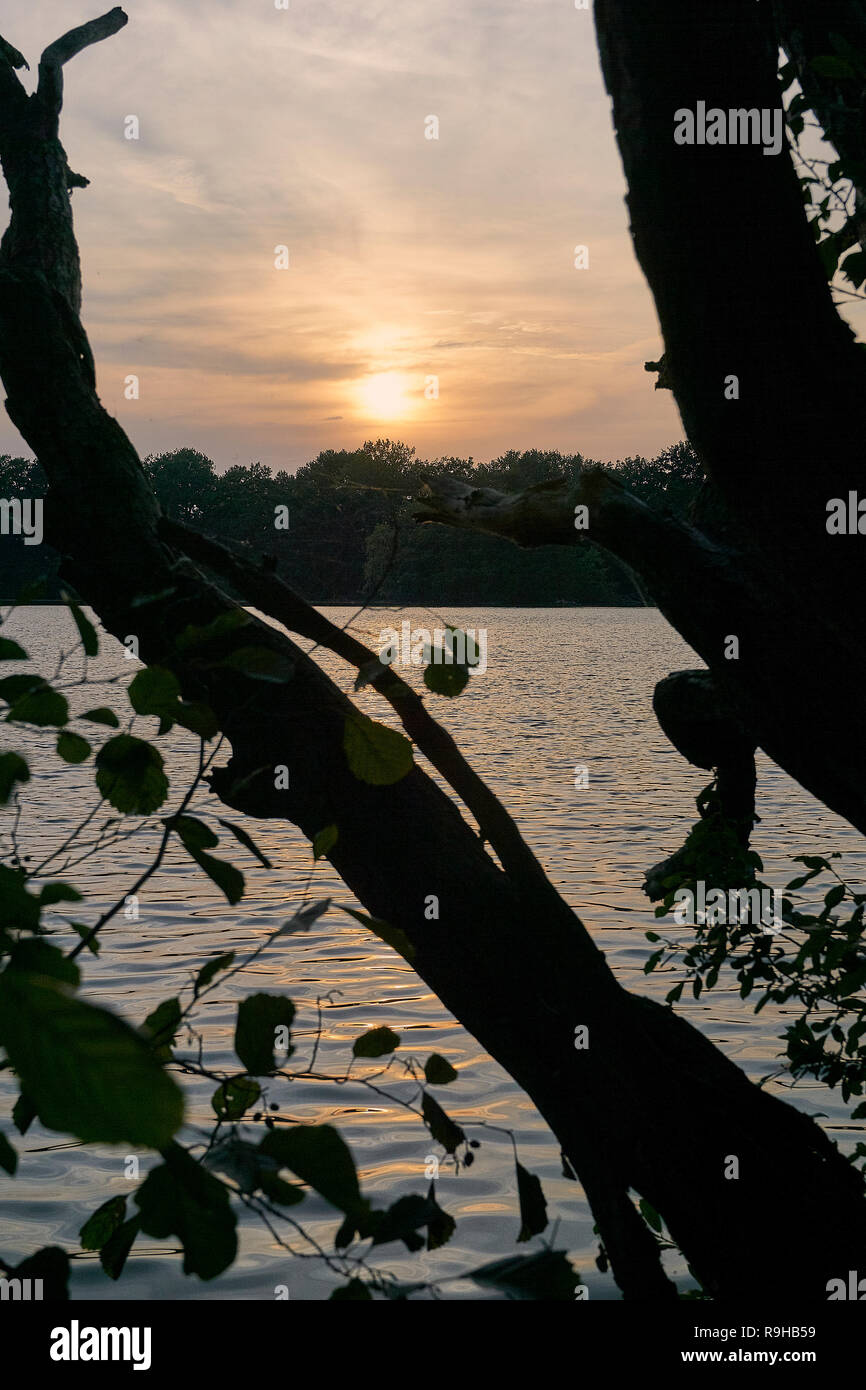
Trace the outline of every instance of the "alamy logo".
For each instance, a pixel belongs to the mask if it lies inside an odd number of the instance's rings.
[[[707,108],[705,101],[698,101],[694,111],[689,108],[680,108],[674,112],[674,141],[680,145],[763,145],[763,155],[778,155],[782,148],[784,136],[783,113],[782,108],[760,109],[735,109]]]
[[[696,891],[686,888],[678,888],[674,894],[674,920],[681,925],[751,924],[770,934],[784,925],[781,915],[781,894],[778,890],[747,888],[732,889],[708,888],[702,880],[695,884]]]
[[[826,1286],[829,1301],[866,1301],[866,1278],[859,1278],[857,1271],[848,1271],[847,1285],[843,1278],[837,1278],[829,1280]]]
[[[43,1297],[43,1279],[32,1280],[28,1278],[23,1279],[0,1277],[0,1301],[41,1301]]]
[[[483,674],[487,669],[487,629],[435,629],[432,633],[426,628],[411,628],[409,621],[402,621],[400,633],[392,627],[380,631],[378,655],[382,665],[401,664],[405,665],[454,664],[465,666],[471,674]]]
[[[151,1365],[151,1329],[147,1327],[80,1327],[79,1321],[73,1319],[69,1327],[55,1327],[51,1333],[50,1358],[55,1361],[132,1361],[134,1370],[148,1370]]]
[[[859,499],[856,491],[850,490],[847,499],[835,498],[829,500],[826,505],[827,512],[826,527],[827,533],[833,535],[845,534],[849,535],[866,534],[866,498]]]
[[[14,499],[0,499],[0,534],[5,535],[11,534],[23,536],[25,545],[34,545],[41,544],[43,537],[43,499]]]

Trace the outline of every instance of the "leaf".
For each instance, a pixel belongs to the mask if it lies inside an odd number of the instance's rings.
[[[301,931],[308,931],[318,918],[325,914],[330,909],[331,899],[327,898],[318,901],[300,910],[275,933],[275,937]]]
[[[141,1030],[155,1056],[163,1062],[172,1061],[172,1048],[181,1020],[181,1009],[178,997],[172,997],[161,1002],[155,1010],[151,1012],[145,1020]]]
[[[36,1117],[36,1109],[29,1097],[22,1091],[13,1107],[12,1114],[13,1122],[21,1135],[25,1134]]]
[[[33,724],[39,727],[62,726],[69,720],[68,702],[64,696],[50,687],[41,677],[34,683],[32,678],[25,678],[31,681],[31,689],[22,693],[12,702],[7,717],[7,721]],[[0,683],[3,688],[18,678],[10,677]]]
[[[458,1146],[465,1141],[465,1134],[461,1127],[452,1121],[431,1095],[425,1091],[422,1098],[422,1114],[433,1138],[443,1145],[447,1153],[454,1154]]]
[[[236,905],[245,893],[245,877],[239,870],[227,862],[215,858],[202,851],[190,851],[191,855],[207,875],[223,893],[230,905]]]
[[[16,1151],[4,1134],[0,1131],[0,1168],[2,1168],[12,1177],[17,1169],[18,1157]]]
[[[11,951],[9,968],[57,980],[74,987],[78,985],[80,978],[80,972],[74,961],[65,956],[61,950],[42,939],[20,939]]]
[[[816,56],[809,61],[809,66],[820,76],[836,79],[843,79],[857,77],[857,72],[851,63],[844,58],[837,55],[827,54]]]
[[[150,666],[138,672],[128,687],[128,696],[133,707],[139,714],[160,717],[160,734],[167,732],[175,722],[206,739],[214,737],[219,727],[216,717],[210,707],[199,701],[182,701],[181,696],[181,686],[175,675],[169,670],[155,666]]]
[[[221,825],[228,830],[244,847],[248,849],[267,871],[272,869],[272,863],[256,845],[251,837],[245,829],[222,818],[218,818]]]
[[[424,684],[432,692],[450,698],[458,696],[465,688],[469,680],[469,672],[467,666],[452,661],[428,664],[423,673]]]
[[[101,748],[96,757],[96,780],[99,791],[115,809],[125,813],[148,815],[163,804],[168,792],[168,783],[161,754],[152,744],[132,736],[121,734],[111,739]]]
[[[99,647],[98,636],[95,628],[78,604],[71,600],[67,594],[62,593],[62,597],[67,604],[74,620],[80,636],[86,656],[92,657],[97,655]]]
[[[187,815],[178,815],[164,818],[163,824],[176,832],[184,845],[190,852],[215,847],[219,842],[218,836],[203,822],[197,818]]]
[[[20,645],[12,639],[0,637],[0,660],[28,660],[28,655]]]
[[[450,1063],[437,1052],[429,1056],[424,1065],[425,1080],[430,1084],[444,1085],[452,1082],[458,1078],[458,1073]]]
[[[654,1208],[645,1199],[641,1198],[639,1203],[640,1211],[648,1225],[657,1233],[661,1233],[662,1229],[662,1223],[661,1218]]]
[[[82,901],[82,894],[72,886],[62,881],[56,881],[45,885],[40,892],[39,901],[42,906],[52,905],[62,901],[69,902],[77,902]]]
[[[343,744],[350,769],[356,778],[370,785],[391,785],[405,777],[413,766],[413,751],[411,742],[401,733],[360,714],[353,714],[345,720]]]
[[[39,928],[40,910],[40,900],[26,890],[26,876],[22,868],[14,868],[0,864],[0,924],[7,930],[22,931],[35,931]]]
[[[521,1227],[517,1239],[518,1243],[524,1242],[544,1231],[548,1224],[547,1205],[539,1178],[531,1173],[516,1161],[518,1193],[521,1221]]]
[[[410,963],[415,959],[415,949],[401,928],[395,928],[382,920],[373,918],[362,912],[345,906],[344,911],[382,940]]]
[[[247,1073],[254,1075],[267,1074],[275,1070],[274,1045],[276,1027],[290,1028],[295,1014],[294,1004],[287,996],[259,993],[241,1000],[238,1007],[234,1042],[235,1050]]]
[[[79,764],[83,762],[89,757],[92,750],[86,739],[72,732],[62,731],[57,738],[56,750],[59,756],[69,764]]]
[[[155,666],[149,666],[139,671],[132,680],[127,689],[128,696],[134,710],[141,715],[161,715],[171,710],[179,701],[181,693],[180,683],[171,671]]]
[[[840,883],[830,888],[824,898],[825,908],[828,910],[836,906],[843,898],[845,894],[845,885]]]
[[[0,1038],[30,1103],[46,1127],[74,1135],[85,1142],[125,1143],[157,1148],[164,1146],[183,1121],[183,1096],[173,1079],[161,1068],[141,1035],[114,1014],[73,997],[56,981],[7,969],[0,978]]]
[[[41,1280],[43,1285],[42,1298],[47,1302],[68,1301],[69,1259],[66,1251],[56,1246],[42,1248],[13,1268],[5,1272],[5,1278]]]
[[[220,666],[236,669],[251,679],[282,684],[286,683],[294,677],[295,663],[288,655],[270,648],[249,646],[237,649],[219,662]]]
[[[114,711],[107,707],[97,707],[88,711],[80,716],[81,719],[115,728],[119,727],[119,720]]]
[[[231,951],[214,958],[206,963],[198,972],[194,984],[193,997],[197,998],[200,992],[212,981],[216,974],[230,967],[235,958],[235,952]]]
[[[88,938],[86,942],[87,948],[94,956],[98,955],[100,948],[100,942],[98,936],[90,936],[91,928],[87,924],[71,921],[67,924],[83,939]]]
[[[428,1193],[428,1203],[431,1209],[431,1217],[427,1225],[427,1250],[431,1251],[439,1248],[448,1242],[456,1229],[456,1221],[437,1204],[435,1196],[435,1184],[432,1180]]]
[[[355,1040],[352,1049],[354,1057],[369,1058],[376,1058],[393,1052],[400,1044],[400,1036],[386,1026],[380,1026],[369,1031]]]
[[[231,864],[213,857],[205,852],[205,847],[210,848],[218,844],[218,838],[210,828],[196,818],[184,815],[166,819],[164,823],[176,832],[190,855],[209,877],[221,890],[232,906],[240,901],[245,891],[245,879],[243,874]]]
[[[543,1250],[537,1254],[515,1256],[489,1263],[469,1273],[468,1277],[481,1286],[491,1286],[501,1290],[509,1299],[556,1301],[574,1301],[574,1292],[580,1281],[563,1251]]]
[[[332,1205],[348,1214],[353,1214],[363,1206],[355,1165],[350,1151],[337,1130],[330,1126],[298,1124],[289,1129],[282,1128],[269,1131],[260,1145],[262,1152],[278,1160],[281,1166],[290,1169],[298,1178],[307,1183]]]
[[[329,1297],[329,1301],[374,1301],[372,1295],[364,1282],[359,1278],[351,1278],[347,1284],[334,1289]]]
[[[313,848],[314,860],[318,861],[321,858],[326,857],[338,840],[338,829],[336,825],[332,824],[325,827],[317,833],[313,840]]]
[[[211,1099],[212,1107],[219,1120],[239,1121],[243,1115],[261,1096],[261,1088],[258,1082],[251,1077],[245,1075],[224,1081],[218,1086]]]
[[[0,804],[7,805],[16,782],[24,783],[30,780],[30,771],[27,763],[23,757],[13,752],[0,753]]]
[[[142,1231],[160,1240],[176,1234],[184,1248],[183,1271],[209,1281],[221,1273],[234,1261],[237,1251],[236,1219],[230,1205],[228,1189],[192,1159],[185,1149],[173,1143],[165,1154],[166,1162],[150,1172],[136,1195]]]
[[[79,1234],[82,1248],[86,1250],[100,1250],[123,1223],[126,1215],[126,1197],[121,1194],[110,1199],[97,1208],[81,1228]]]
[[[140,1218],[136,1216],[126,1221],[113,1233],[100,1252],[100,1262],[104,1271],[111,1279],[116,1280],[120,1277],[132,1246],[141,1228]]]

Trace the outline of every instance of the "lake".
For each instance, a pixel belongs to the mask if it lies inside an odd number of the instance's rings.
[[[681,974],[643,975],[654,914],[641,890],[644,870],[678,848],[696,817],[694,800],[710,775],[685,763],[662,735],[651,710],[652,687],[662,675],[701,663],[655,609],[366,610],[352,626],[374,648],[387,626],[440,627],[446,622],[486,632],[487,666],[456,701],[429,695],[429,705],[512,812],[553,882],[589,927],[628,988],[663,997]],[[541,1179],[558,1248],[567,1249],[593,1300],[620,1297],[611,1277],[596,1269],[597,1244],[579,1186],[562,1178],[558,1146],[526,1096],[450,1016],[406,962],[334,907],[306,934],[281,937],[247,970],[203,1001],[198,1017],[210,1067],[238,1072],[231,1041],[237,999],[260,990],[286,992],[297,1004],[295,1065],[308,1058],[317,1026],[316,999],[322,995],[323,1032],[316,1069],[344,1076],[357,1035],[386,1024],[402,1036],[396,1062],[377,1084],[408,1101],[418,1093],[398,1059],[440,1052],[459,1070],[459,1080],[433,1094],[480,1145],[470,1169],[441,1166],[437,1200],[459,1222],[454,1238],[438,1252],[412,1254],[394,1243],[379,1249],[371,1263],[403,1280],[437,1280],[441,1298],[495,1298],[461,1276],[482,1263],[538,1247],[515,1244],[519,1223],[511,1130],[523,1165]],[[22,1139],[8,1118],[17,1088],[0,1073],[0,1123],[21,1154],[16,1178],[0,1173],[0,1253],[11,1264],[45,1245],[60,1244],[73,1256],[73,1299],[272,1299],[281,1284],[293,1299],[325,1299],[341,1280],[318,1258],[293,1259],[255,1218],[243,1213],[238,1262],[213,1284],[183,1276],[175,1245],[140,1236],[117,1285],[106,1277],[95,1254],[80,1251],[78,1228],[102,1201],[134,1190],[120,1148],[80,1145],[34,1124]],[[84,954],[82,993],[139,1024],[162,1000],[177,993],[209,956],[231,950],[247,955],[302,902],[312,869],[310,842],[289,823],[243,821],[274,867],[268,872],[224,834],[218,851],[244,870],[248,892],[234,909],[177,844],[142,892],[138,922],[115,918],[105,930],[100,959]],[[365,1192],[382,1204],[426,1189],[425,1168],[437,1149],[415,1115],[349,1079],[344,1085],[308,1080],[270,1086],[283,1117],[336,1124],[352,1148]],[[792,855],[841,850],[843,871],[856,884],[864,879],[863,839],[761,756],[754,845],[764,860],[766,882],[778,888],[793,876]],[[35,777],[23,790],[18,842],[32,867],[60,848],[97,801],[91,761],[75,768],[59,761],[46,732],[3,724],[2,745],[30,755]],[[88,923],[127,889],[151,859],[160,835],[158,817],[174,808],[197,757],[197,741],[177,728],[159,741],[171,776],[170,800],[145,829],[100,847],[77,869],[65,850],[46,872],[74,883],[86,896],[73,915]],[[755,1016],[733,988],[720,987],[698,1001],[684,999],[680,1010],[756,1080],[780,1071],[782,1010]],[[44,606],[14,613],[2,631],[21,643],[47,678],[77,639],[67,610]],[[141,667],[103,633],[100,655],[88,667],[98,685],[70,685],[72,712],[110,703],[124,717],[123,683]],[[863,1133],[837,1095],[814,1084],[798,1084],[791,1098],[849,1148]],[[334,1210],[312,1193],[291,1212],[326,1249],[333,1249]],[[184,1077],[190,1136],[200,1137],[210,1124],[213,1082]],[[316,865],[309,896],[358,907],[325,861]],[[355,698],[364,711],[393,724],[391,708],[368,688]],[[315,655],[347,693],[355,673],[327,652]],[[191,810],[242,819],[202,793]],[[693,1285],[680,1259],[665,1257],[683,1290]],[[77,681],[82,673],[80,653],[66,664],[65,681]],[[314,1252],[285,1225],[280,1232],[299,1252]],[[9,812],[2,818],[4,861],[11,851]],[[157,721],[137,718],[135,732],[150,738]],[[85,848],[97,840],[102,817],[85,830]],[[347,623],[355,610],[327,609],[334,622]],[[588,785],[575,788],[576,766],[588,769]],[[161,1160],[142,1152],[140,1176]],[[401,672],[422,689],[420,666]],[[789,1095],[784,1075],[767,1085]],[[112,732],[90,725],[96,743]],[[181,1037],[177,1053],[192,1055]]]

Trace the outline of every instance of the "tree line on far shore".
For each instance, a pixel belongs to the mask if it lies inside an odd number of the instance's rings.
[[[233,466],[221,475],[207,456],[188,446],[144,459],[144,469],[166,514],[228,542],[247,542],[258,555],[272,557],[280,576],[312,603],[351,604],[370,599],[378,603],[527,606],[640,605],[646,600],[630,571],[593,545],[522,550],[504,539],[476,534],[469,538],[448,528],[416,525],[411,514],[423,481],[447,474],[508,492],[560,477],[570,478],[593,460],[552,450],[510,451],[487,463],[451,457],[422,462],[409,444],[379,438],[351,451],[326,450],[292,474],[257,463]],[[687,517],[704,481],[700,463],[689,443],[679,442],[653,458],[631,457],[608,466],[637,496],[678,516]],[[20,536],[0,535],[0,600],[9,603],[42,578],[45,582],[38,597],[57,600],[59,556],[48,544],[26,546]],[[0,499],[43,497],[47,485],[39,462],[5,455],[0,456]],[[276,528],[277,508],[288,508],[288,527]]]

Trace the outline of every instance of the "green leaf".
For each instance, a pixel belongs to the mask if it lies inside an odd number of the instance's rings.
[[[68,1301],[69,1258],[65,1250],[55,1246],[42,1248],[13,1268],[5,1272],[7,1279],[37,1279],[43,1282],[42,1298],[47,1302]]]
[[[29,1097],[22,1091],[15,1103],[12,1112],[13,1122],[21,1135],[25,1134],[36,1117],[36,1109]]]
[[[28,659],[28,655],[20,645],[12,639],[0,637],[0,660],[24,660]]]
[[[221,1273],[234,1261],[237,1251],[236,1221],[226,1187],[192,1159],[185,1149],[173,1143],[165,1154],[166,1162],[149,1173],[136,1195],[142,1231],[160,1240],[176,1234],[184,1248],[183,1271],[209,1281]]]
[[[313,848],[314,860],[318,861],[321,858],[326,857],[338,840],[338,829],[336,825],[332,824],[325,827],[316,834],[313,840]]]
[[[62,597],[67,604],[77,627],[84,649],[86,656],[92,657],[97,655],[99,647],[98,636],[95,628],[79,606],[63,592]]]
[[[642,1198],[639,1203],[640,1211],[648,1225],[657,1233],[661,1234],[662,1228],[662,1223],[661,1218],[649,1202]]]
[[[356,778],[370,785],[391,785],[406,776],[413,766],[412,744],[404,735],[363,715],[353,714],[346,719],[344,730],[344,748],[350,769]]]
[[[181,1020],[181,1009],[178,997],[172,997],[163,1001],[146,1018],[141,1030],[155,1056],[163,1062],[172,1061],[172,1049]]]
[[[851,63],[844,58],[837,55],[827,54],[814,57],[809,61],[809,65],[818,75],[834,79],[856,78],[857,72]]]
[[[69,995],[56,981],[7,969],[0,978],[0,1039],[37,1115],[46,1127],[74,1135],[85,1142],[125,1143],[157,1148],[165,1145],[183,1121],[183,1098],[179,1089],[154,1058],[144,1039],[118,1016]]]
[[[80,764],[88,758],[92,750],[86,739],[72,732],[62,731],[57,738],[56,750],[59,756],[69,764]]]
[[[259,993],[241,1000],[238,1008],[234,1043],[236,1052],[246,1071],[252,1075],[268,1074],[275,1070],[274,1045],[276,1027],[290,1028],[295,1014],[295,1008],[288,996]]]
[[[12,950],[8,968],[60,981],[73,987],[78,985],[80,978],[80,972],[75,962],[64,955],[60,949],[39,938],[20,939]]]
[[[80,1229],[79,1236],[83,1250],[100,1250],[123,1223],[126,1215],[126,1196],[119,1195],[109,1199],[94,1212]]]
[[[446,1085],[457,1079],[458,1073],[450,1063],[437,1052],[429,1056],[424,1065],[425,1078],[428,1084]]]
[[[140,1219],[136,1216],[124,1222],[110,1237],[100,1251],[100,1262],[104,1271],[111,1279],[116,1280],[120,1277],[132,1246],[141,1228]]]
[[[465,688],[469,680],[468,666],[449,661],[435,664],[430,664],[425,668],[423,676],[424,683],[431,692],[450,698],[458,696]]]
[[[345,906],[344,911],[382,940],[410,963],[415,959],[415,950],[405,933],[399,928],[395,928],[382,920],[373,918],[362,912]]]
[[[434,1139],[441,1143],[448,1154],[454,1154],[458,1146],[465,1141],[465,1134],[461,1127],[452,1121],[431,1095],[425,1091],[422,1098],[422,1115]]]
[[[287,655],[270,648],[249,646],[237,649],[219,662],[220,666],[236,669],[251,679],[282,684],[286,683],[294,676],[295,662]]]
[[[0,753],[0,804],[7,805],[16,782],[24,783],[30,780],[30,771],[27,763],[23,757],[14,752]]]
[[[289,1169],[299,1178],[311,1186],[332,1205],[348,1214],[353,1214],[363,1206],[355,1165],[349,1149],[335,1128],[330,1126],[298,1124],[289,1129],[282,1128],[269,1131],[260,1146],[262,1152],[278,1160],[281,1166]]]
[[[180,683],[171,671],[155,666],[149,666],[139,671],[129,684],[127,692],[132,707],[138,714],[159,716],[170,712],[180,699],[181,693]]]
[[[107,707],[97,707],[88,711],[80,716],[80,719],[115,728],[119,727],[119,720],[114,711]]]
[[[235,952],[231,951],[214,958],[206,963],[199,971],[194,982],[193,997],[197,998],[199,994],[213,979],[218,973],[230,967],[235,958]]]
[[[386,1026],[381,1026],[371,1030],[357,1038],[353,1044],[353,1056],[357,1058],[376,1058],[393,1052],[400,1045],[400,1036]]]
[[[52,905],[61,902],[77,902],[82,901],[82,894],[72,886],[62,881],[54,881],[44,886],[41,890],[39,900],[42,906]]]
[[[39,727],[62,726],[68,721],[69,714],[67,700],[63,695],[52,689],[42,678],[23,677],[30,682],[31,688],[12,700],[7,717],[7,721],[33,724]],[[12,682],[18,677],[10,677],[0,683],[0,692]]]
[[[347,1284],[334,1289],[329,1297],[329,1301],[374,1301],[372,1295],[364,1282],[359,1278],[352,1278]]]
[[[836,906],[843,898],[845,894],[845,888],[844,884],[839,883],[830,888],[824,898],[825,908],[829,910]]]
[[[456,1229],[456,1221],[438,1205],[435,1195],[435,1183],[431,1181],[427,1199],[431,1212],[427,1225],[427,1246],[428,1252],[439,1248],[448,1242]]]
[[[111,739],[101,748],[96,757],[96,780],[99,791],[115,809],[125,813],[147,815],[159,808],[165,801],[168,791],[168,779],[165,774],[162,756],[152,744],[132,736],[121,734]]]
[[[261,1087],[255,1079],[245,1075],[223,1081],[217,1088],[211,1099],[212,1107],[219,1120],[239,1121],[243,1115],[261,1096]]]
[[[256,845],[252,838],[244,828],[222,818],[218,818],[221,825],[225,828],[268,870],[272,869],[272,863]]]
[[[16,1151],[4,1134],[0,1131],[0,1168],[2,1168],[12,1177],[17,1169],[18,1157]]]
[[[203,822],[197,818],[187,815],[178,815],[164,818],[163,824],[176,832],[187,850],[191,853],[199,850],[212,848],[218,845],[219,841],[218,836]]]
[[[139,671],[128,688],[129,700],[138,714],[158,717],[161,721],[159,733],[166,733],[175,722],[206,739],[214,737],[219,727],[216,717],[210,707],[199,701],[181,701],[181,689],[179,681],[171,671],[155,666],[151,666]]]
[[[574,1291],[580,1282],[563,1251],[543,1250],[537,1254],[514,1256],[487,1264],[469,1273],[468,1277],[481,1286],[491,1286],[499,1289],[510,1299],[527,1299],[549,1301],[574,1301]]]
[[[524,1242],[544,1231],[548,1223],[546,1202],[539,1178],[528,1171],[517,1161],[516,1166],[521,1225],[517,1239],[518,1243]]]
[[[100,948],[100,942],[98,936],[89,936],[92,928],[86,924],[74,921],[70,921],[68,924],[78,935],[82,939],[89,938],[86,943],[88,949],[94,956],[98,955]]]

